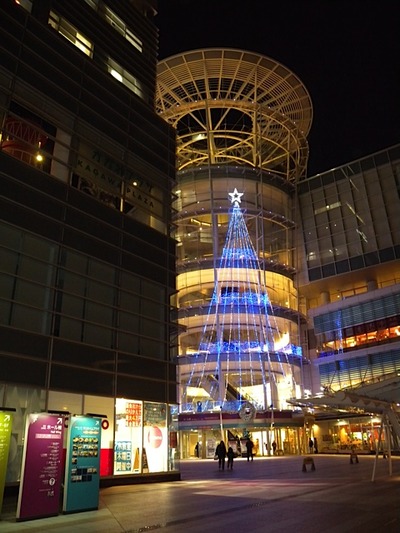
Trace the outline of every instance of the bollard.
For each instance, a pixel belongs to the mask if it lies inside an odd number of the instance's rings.
[[[350,464],[353,464],[353,460],[354,458],[355,463],[359,463],[358,457],[357,453],[353,450],[350,454]]]
[[[311,471],[315,471],[316,470],[314,460],[312,457],[305,457],[303,461],[303,465],[302,470],[303,472],[307,472],[307,468],[306,465],[311,465]]]

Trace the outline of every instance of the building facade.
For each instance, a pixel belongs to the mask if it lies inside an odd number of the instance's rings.
[[[0,268],[0,406],[15,409],[7,481],[19,481],[26,414],[47,411],[75,414],[95,413],[103,417],[99,475],[113,479],[162,473],[174,479],[178,476],[174,450],[177,446],[174,418],[176,409],[176,370],[170,344],[174,328],[170,320],[171,296],[175,291],[175,242],[171,235],[171,201],[175,175],[175,131],[154,112],[154,105],[158,36],[153,20],[156,6],[152,0],[116,1],[87,0],[2,2],[0,21],[2,56],[0,68],[1,163]]]
[[[177,308],[181,330],[178,342],[181,453],[185,457],[194,455],[199,442],[202,457],[211,457],[220,438],[238,442],[250,434],[259,444],[259,454],[270,454],[272,439],[283,452],[294,453],[308,450],[309,437],[324,440],[327,448],[345,432],[357,436],[347,441],[367,441],[370,449],[381,421],[369,422],[367,440],[364,420],[356,419],[357,431],[342,420],[335,428],[336,417],[320,426],[317,412],[302,405],[301,418],[293,400],[351,387],[395,373],[399,368],[399,232],[398,223],[399,187],[399,147],[391,148],[314,177],[306,177],[308,147],[306,138],[312,122],[312,104],[306,89],[295,75],[274,60],[245,51],[226,49],[208,49],[189,52],[162,60],[158,65],[157,112],[177,130],[177,181],[175,207],[177,250]],[[230,228],[234,216],[228,197],[238,191],[246,231],[237,223],[235,232]],[[272,341],[266,350],[258,335],[268,322]],[[264,297],[271,305],[255,319],[254,309]],[[249,253],[248,237],[254,247],[254,257]]]
[[[305,244],[301,248],[299,290],[306,306],[309,326],[309,353],[313,363],[311,381],[306,387],[313,394],[318,393],[320,385],[327,393],[347,389],[359,389],[364,385],[399,375],[400,367],[400,228],[399,224],[400,186],[400,144],[321,174],[307,179],[298,184],[298,196],[302,235],[298,241]],[[333,445],[345,447],[353,442],[367,450],[372,449],[380,424],[379,419],[372,423],[364,418],[353,423],[335,417],[317,431],[328,448]]]
[[[277,439],[281,448],[288,447],[299,451],[301,438],[298,429],[298,420],[291,420],[292,409],[286,400],[302,395],[303,365],[309,363],[301,355],[301,331],[305,326],[305,316],[300,307],[295,278],[297,266],[295,248],[296,182],[305,175],[308,156],[307,134],[312,123],[312,105],[308,92],[298,77],[285,67],[272,59],[250,52],[228,49],[193,50],[164,60],[158,64],[156,107],[160,115],[177,130],[177,184],[174,201],[177,248],[177,309],[181,331],[178,344],[180,415],[183,456],[191,456],[198,440],[202,446],[202,457],[212,456],[223,426],[240,440],[250,433],[259,443],[259,450],[270,452],[272,440]],[[232,212],[229,196],[236,193],[240,199],[240,214]],[[235,228],[230,229],[233,216],[237,221]],[[263,420],[256,423],[256,411]],[[242,408],[251,410],[239,416]]]

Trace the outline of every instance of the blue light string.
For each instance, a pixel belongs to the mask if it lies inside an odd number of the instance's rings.
[[[231,216],[227,232],[212,296],[199,345],[199,353],[194,355],[188,385],[201,387],[210,371],[206,369],[210,356],[215,356],[214,378],[209,391],[210,396],[215,398],[219,388],[221,355],[226,354],[226,372],[229,376],[230,365],[234,371],[235,365],[230,363],[237,362],[239,375],[239,389],[241,392],[245,384],[243,380],[244,368],[242,358],[246,353],[249,362],[250,384],[255,385],[257,371],[261,372],[264,388],[266,384],[263,356],[267,356],[270,368],[270,352],[273,348],[274,333],[268,316],[273,315],[271,303],[265,288],[263,288],[259,278],[260,265],[239,205],[236,201],[230,211]],[[234,270],[246,272],[245,290],[239,293],[239,288],[243,289],[243,280],[235,280]],[[257,352],[259,369],[253,368],[251,352]],[[236,336],[234,337],[234,316],[238,317]],[[195,359],[204,353],[203,363],[200,370],[200,362]],[[283,372],[283,362],[290,364],[287,356],[279,363]],[[241,318],[244,314],[246,327],[242,328]],[[273,372],[269,379],[276,379]],[[275,319],[275,330],[278,330]],[[255,279],[250,279],[252,273]]]

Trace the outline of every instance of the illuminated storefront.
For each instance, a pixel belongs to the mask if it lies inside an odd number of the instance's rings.
[[[381,418],[377,416],[367,416],[349,417],[345,415],[341,418],[337,418],[327,421],[321,421],[317,422],[313,425],[312,432],[313,437],[318,439],[320,453],[348,453],[352,450],[366,454],[375,453],[381,428]],[[384,449],[386,446],[386,433],[382,432],[381,437]]]
[[[66,427],[72,414],[81,413],[99,416],[102,420],[101,424],[100,461],[100,480],[104,478],[142,476],[160,473],[178,472],[177,406],[161,403],[119,398],[115,400],[111,398],[49,391],[46,398],[45,390],[10,385],[6,387],[0,386],[0,396],[3,405],[13,405],[17,407],[13,415],[13,421],[7,477],[7,483],[14,483],[20,480],[23,447],[25,436],[25,417],[31,413],[56,412],[64,416]]]
[[[234,449],[238,456],[246,456],[245,442],[249,436],[254,444],[253,454],[257,456],[268,456],[273,454],[272,442],[276,442],[276,449],[275,453],[279,455],[300,454],[306,449],[306,431],[304,425],[304,417],[302,412],[284,411],[277,412],[265,411],[254,412],[254,417],[246,421],[237,413],[220,412],[196,414],[179,414],[179,427],[181,431],[181,442],[182,458],[197,457],[204,459],[209,459],[214,457],[216,446],[221,439]],[[199,449],[198,454],[196,446],[199,442]]]

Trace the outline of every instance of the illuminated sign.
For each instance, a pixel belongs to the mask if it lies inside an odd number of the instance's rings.
[[[63,416],[44,413],[31,414],[27,417],[22,470],[17,509],[17,520],[24,520],[55,515],[59,513],[60,492],[62,479],[62,464],[64,421]]]

